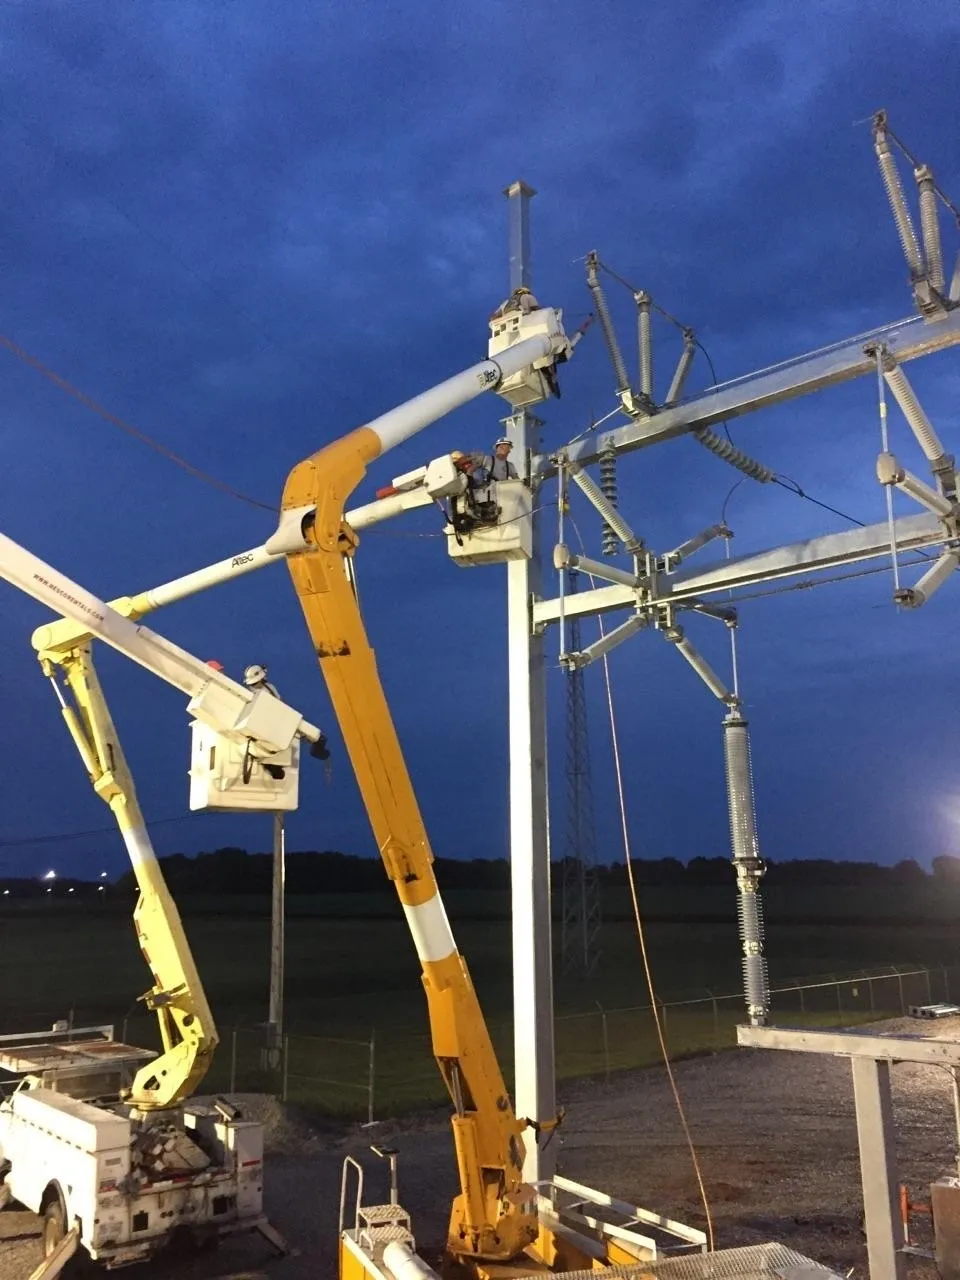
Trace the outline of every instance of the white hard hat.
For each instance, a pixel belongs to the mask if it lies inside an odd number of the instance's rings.
[[[497,439],[495,443],[495,448],[505,445],[511,448],[513,447],[513,441],[506,437],[502,437]]]
[[[266,680],[267,674],[267,668],[259,664],[253,664],[246,667],[243,674],[243,681],[245,685],[250,686],[260,683]]]

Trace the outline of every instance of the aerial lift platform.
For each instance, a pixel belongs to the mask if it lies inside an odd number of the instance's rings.
[[[323,734],[265,687],[250,689],[136,622],[104,602],[5,536],[0,535],[0,576],[63,616],[61,622],[39,627],[33,642],[95,793],[112,809],[140,890],[133,917],[141,950],[154,982],[143,1001],[157,1016],[162,1047],[159,1054],[116,1043],[108,1027],[80,1037],[59,1023],[51,1032],[0,1040],[0,1069],[11,1091],[0,1103],[0,1177],[5,1194],[42,1217],[44,1250],[51,1276],[79,1249],[109,1269],[148,1259],[181,1234],[207,1241],[257,1229],[278,1249],[285,1245],[263,1215],[263,1128],[226,1099],[196,1097],[219,1038],[178,910],[165,883],[138,801],[133,781],[93,663],[92,640],[98,638],[187,695],[195,747],[191,762],[191,803],[194,808],[287,810],[296,804],[300,741],[306,741],[315,755],[326,757]]]

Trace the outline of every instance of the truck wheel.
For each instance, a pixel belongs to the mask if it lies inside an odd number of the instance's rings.
[[[49,1257],[67,1234],[66,1212],[61,1198],[57,1194],[47,1204],[44,1211],[42,1234],[44,1257]]]

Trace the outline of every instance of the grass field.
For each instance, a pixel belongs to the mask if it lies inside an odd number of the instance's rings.
[[[292,1037],[288,1071],[289,1093],[337,1109],[360,1110],[365,1103],[370,1034],[375,1031],[378,1104],[394,1110],[441,1096],[430,1052],[418,964],[402,917],[390,892],[293,898],[287,911],[286,1022]],[[129,916],[133,900],[107,902],[101,909],[65,900],[3,905],[0,974],[4,995],[0,1030],[17,1031],[41,1027],[72,1010],[76,1022],[128,1019],[128,1038],[150,1044],[153,1025],[135,999],[149,985]],[[958,903],[942,893],[905,898],[904,892],[831,888],[828,895],[802,885],[767,894],[768,950],[773,985],[891,965],[953,966],[958,960]],[[694,886],[686,889],[650,888],[643,893],[650,948],[660,1000],[703,1002],[667,1008],[668,1034],[673,1052],[681,1053],[728,1044],[741,1010],[733,889]],[[560,1075],[604,1074],[650,1060],[656,1048],[647,1001],[634,926],[621,895],[605,901],[600,964],[591,979],[565,978],[557,957],[557,1056]],[[224,1043],[217,1060],[215,1084],[226,1087],[237,1026],[236,1072],[245,1080],[256,1074],[261,1036],[251,1029],[266,1017],[269,943],[269,903],[258,897],[181,902],[187,930]],[[508,1074],[511,1067],[510,1023],[511,985],[508,903],[501,893],[459,891],[448,895],[448,908]],[[838,1006],[836,988],[807,994],[802,1011],[794,994],[779,998],[782,1011],[814,1020],[863,1017],[897,1008],[900,995],[893,980],[845,987]],[[922,1001],[926,992],[914,983],[905,998]]]

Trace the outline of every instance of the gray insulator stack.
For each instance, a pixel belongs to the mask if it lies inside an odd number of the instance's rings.
[[[630,385],[625,363],[619,347],[602,286],[598,274],[599,260],[595,251],[587,255],[587,282],[615,374],[618,393],[622,394],[630,391]]]
[[[927,277],[933,288],[942,293],[944,286],[944,274],[937,203],[937,196],[932,172],[928,166],[923,165],[915,170],[915,178],[917,182],[921,232]]]
[[[776,478],[775,472],[735,447],[730,441],[719,436],[707,427],[701,427],[692,432],[695,439],[716,456],[747,476],[761,483],[770,483]]]
[[[874,131],[876,153],[882,179],[911,276],[915,280],[924,276],[924,268],[918,241],[908,212],[896,161],[881,123]]]
[[[945,451],[943,445],[918,400],[904,372],[891,355],[887,354],[882,359],[883,377],[890,388],[926,457],[931,464],[939,464],[943,458]]]
[[[761,858],[757,839],[748,724],[741,716],[734,714],[723,721],[724,747],[733,864],[736,872],[738,898],[737,913],[742,955],[744,993],[748,1016],[752,1025],[764,1025],[769,1011],[769,985],[766,960],[763,952],[764,930],[759,884],[765,869]]]
[[[653,395],[653,369],[651,303],[650,296],[643,291],[635,295],[638,308],[638,334],[639,352],[640,392],[649,398]]]
[[[691,365],[695,354],[695,343],[691,331],[684,330],[684,347],[670,385],[665,402],[665,408],[673,405],[680,397]]]
[[[610,448],[599,455],[600,488],[603,495],[614,508],[618,506],[617,463],[616,452]],[[620,541],[616,531],[605,522],[602,528],[602,552],[604,556],[612,557],[618,554]]]

